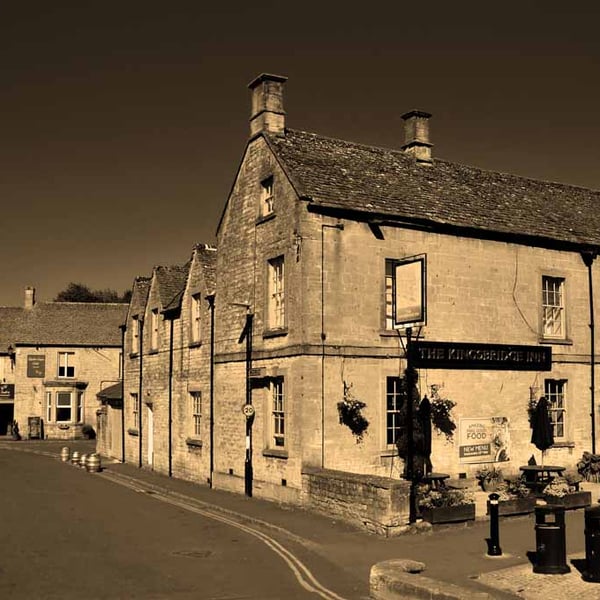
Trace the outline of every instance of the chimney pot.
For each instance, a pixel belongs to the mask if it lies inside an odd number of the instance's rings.
[[[252,100],[250,122],[250,129],[251,137],[263,132],[269,133],[274,135],[281,136],[285,135],[285,112],[283,108],[283,88],[288,77],[263,73],[254,79],[248,86],[252,93]]]
[[[433,145],[429,141],[429,120],[432,115],[424,111],[416,110],[412,110],[401,116],[405,123],[405,143],[401,148],[408,154],[414,156],[418,163],[427,164],[431,164],[432,160],[431,149]]]
[[[26,287],[25,292],[25,300],[24,305],[25,309],[32,309],[35,303],[35,288],[30,287]]]

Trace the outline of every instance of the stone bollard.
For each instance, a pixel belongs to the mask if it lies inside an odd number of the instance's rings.
[[[70,449],[67,447],[62,447],[60,455],[62,463],[63,462],[68,462],[70,458]]]
[[[88,457],[88,455],[86,454],[82,454],[80,457],[79,461],[79,465],[80,467],[85,469]]]
[[[75,466],[76,466],[80,463],[79,462],[80,455],[78,451],[73,451],[72,455],[71,456],[71,464]]]

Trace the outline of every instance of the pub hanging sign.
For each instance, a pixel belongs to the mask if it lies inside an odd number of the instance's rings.
[[[551,348],[543,346],[514,345],[423,341],[416,341],[411,344],[410,351],[411,363],[414,368],[470,369],[493,370],[542,371],[550,371],[552,360]]]

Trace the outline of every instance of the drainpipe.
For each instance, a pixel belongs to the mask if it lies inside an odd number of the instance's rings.
[[[143,421],[142,408],[143,378],[143,330],[144,320],[138,318],[139,326],[139,375],[138,398],[138,468],[142,468],[142,425]]]
[[[215,346],[214,342],[215,322],[215,295],[211,294],[206,297],[209,304],[210,312],[210,384],[209,409],[210,413],[209,418],[209,441],[210,445],[209,454],[209,487],[213,489],[214,455],[214,358]]]
[[[168,476],[172,477],[172,403],[173,395],[172,391],[173,377],[173,362],[174,342],[173,338],[174,334],[174,319],[170,318],[170,331],[169,354],[169,372],[168,379],[169,383],[168,394]]]
[[[335,224],[321,224],[321,303],[321,332],[320,336],[321,340],[321,468],[325,468],[325,393],[324,389],[325,385],[325,343],[326,339],[325,326],[325,287],[324,264],[324,236],[325,228],[330,228],[342,231],[345,226],[341,223]]]
[[[121,386],[122,390],[121,395],[122,395],[121,412],[121,433],[122,455],[121,462],[126,463],[125,448],[125,344],[126,326],[122,324],[121,329]]]
[[[589,310],[590,316],[590,321],[589,325],[590,329],[590,386],[591,410],[590,416],[591,418],[591,432],[592,454],[596,454],[595,409],[595,323],[594,314],[593,291],[593,277],[592,266],[597,254],[591,251],[581,253],[584,263],[588,269]]]

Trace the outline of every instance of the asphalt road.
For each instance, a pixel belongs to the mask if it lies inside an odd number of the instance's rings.
[[[351,598],[344,591],[344,575],[330,572],[334,567],[285,542],[281,547],[288,555],[288,561],[272,545],[280,543],[202,514],[188,507],[159,501],[150,494],[120,485],[54,459],[0,448],[0,598],[29,599],[93,599],[142,598],[205,599],[209,600]],[[301,585],[292,565],[308,565],[311,570],[304,580],[310,582],[312,573],[319,579],[317,560],[321,568],[329,569],[328,586],[332,589],[331,581],[339,580],[338,594],[330,594],[325,587],[318,593]]]

